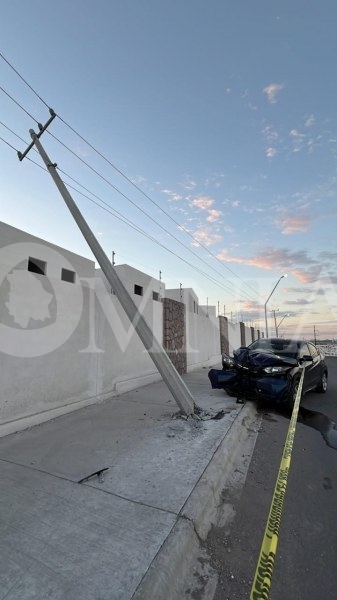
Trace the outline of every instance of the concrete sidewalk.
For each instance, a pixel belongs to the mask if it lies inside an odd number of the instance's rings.
[[[205,409],[225,410],[226,415],[219,420],[172,419],[178,408],[163,382],[152,384],[97,405],[90,406],[21,432],[0,439],[0,599],[13,600],[78,600],[165,600],[178,597],[186,570],[200,538],[204,539],[214,519],[221,492],[242,445],[256,437],[256,413],[253,404],[238,405],[221,390],[212,390],[207,376],[208,368],[187,374],[184,378],[198,405]],[[79,480],[107,466],[103,482],[96,476],[81,484]]]

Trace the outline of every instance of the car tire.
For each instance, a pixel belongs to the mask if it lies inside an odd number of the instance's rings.
[[[320,393],[326,393],[328,385],[328,378],[326,370],[325,372],[323,372],[320,383],[314,390]]]
[[[298,379],[296,379],[292,384],[291,389],[288,396],[287,405],[289,409],[293,410],[299,385],[300,380]],[[301,400],[302,398],[302,393],[301,395]]]

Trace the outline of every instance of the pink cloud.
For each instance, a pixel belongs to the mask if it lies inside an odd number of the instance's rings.
[[[322,269],[322,265],[314,265],[312,266],[306,270],[302,269],[296,269],[292,271],[292,275],[299,281],[303,284],[314,283],[319,279]]]
[[[292,234],[296,232],[306,232],[309,228],[312,220],[309,216],[303,215],[296,215],[284,214],[278,218],[275,223],[284,235],[288,235]]]
[[[206,220],[209,222],[216,222],[222,214],[221,211],[214,209],[212,209],[208,211],[208,215],[209,215]]]
[[[314,264],[315,261],[309,258],[305,251],[296,251],[292,252],[287,249],[266,248],[263,252],[258,253],[254,256],[249,257],[237,256],[230,256],[226,249],[216,255],[218,259],[227,262],[233,262],[261,268],[266,270],[277,269],[287,270],[290,269],[296,269],[301,265],[309,266]]]
[[[198,246],[201,244],[207,246],[207,247],[220,242],[221,240],[222,242],[222,236],[218,234],[214,234],[210,233],[208,229],[201,230],[201,229],[195,232],[194,231],[193,237],[195,241],[193,244],[194,246]]]
[[[192,200],[191,199],[190,205],[199,209],[204,210],[208,209],[214,204],[214,200],[209,197],[205,196],[201,196]]]
[[[284,88],[284,84],[271,83],[263,89],[263,91],[267,96],[268,101],[271,103],[275,103],[277,102],[276,97],[279,92]]]

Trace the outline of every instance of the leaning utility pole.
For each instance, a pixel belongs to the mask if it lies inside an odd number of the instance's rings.
[[[56,170],[57,165],[53,164],[38,139],[56,115],[50,108],[51,117],[44,127],[39,125],[40,132],[36,134],[31,128],[30,133],[33,142],[23,154],[18,153],[20,161],[24,158],[31,148],[35,145],[67,206],[98,262],[104,274],[131,322],[163,379],[182,412],[186,415],[193,414],[195,407],[193,396],[178,373],[164,349],[154,336],[152,331],[125,288],[116,271],[91,230]]]

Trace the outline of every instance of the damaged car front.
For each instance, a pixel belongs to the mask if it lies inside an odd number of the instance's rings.
[[[278,404],[283,403],[292,405],[298,387],[295,382],[299,380],[301,367],[297,359],[287,356],[280,356],[271,350],[261,349],[240,348],[238,351],[234,352],[234,362],[236,363],[240,378],[245,380],[245,389],[242,390],[246,397],[254,397],[259,400],[270,401]]]
[[[327,391],[328,371],[324,356],[316,346],[310,342],[290,340],[275,338],[260,338],[247,347],[242,347],[235,351],[233,358],[223,354],[222,361],[223,371],[212,369],[208,374],[213,388],[221,388],[231,395],[241,399],[257,399],[278,404],[285,404],[292,408],[295,400],[299,384],[302,368],[306,368],[303,385],[303,394],[312,389],[323,393]]]

